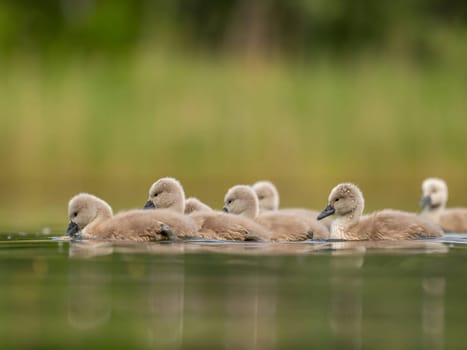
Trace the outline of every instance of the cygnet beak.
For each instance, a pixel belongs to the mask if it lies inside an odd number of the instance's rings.
[[[330,204],[318,215],[317,220],[320,220],[331,215],[335,213],[335,208]]]
[[[227,207],[223,207],[222,211],[226,213],[230,212],[229,211]]]
[[[65,234],[68,236],[72,237],[76,236],[79,231],[79,228],[77,224],[71,221],[70,222],[68,226]]]
[[[144,209],[155,209],[156,207],[154,203],[150,200],[148,200],[144,206]]]
[[[428,195],[424,196],[423,195],[420,201],[419,204],[420,208],[431,207],[431,197]]]

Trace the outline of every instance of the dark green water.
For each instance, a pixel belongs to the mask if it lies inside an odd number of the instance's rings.
[[[338,349],[464,349],[467,345],[467,240],[461,235],[452,235],[440,241],[331,243],[273,244],[217,244],[202,242],[142,245],[57,241],[41,235],[0,235],[0,349],[180,349],[184,348],[261,349],[333,348]]]

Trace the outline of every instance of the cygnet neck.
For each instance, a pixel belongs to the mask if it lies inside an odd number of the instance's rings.
[[[441,215],[445,208],[445,204],[442,204],[442,205],[435,207],[426,207],[422,212],[422,216],[426,217],[430,220],[436,223],[439,223]]]
[[[347,213],[346,215],[338,216],[332,221],[331,226],[330,235],[330,239],[345,239],[345,234],[350,226],[352,226],[358,223],[362,212],[356,209],[351,212]]]
[[[251,219],[255,219],[259,214],[259,208],[258,204],[253,201],[249,203],[249,205],[239,214],[246,217],[247,217]]]

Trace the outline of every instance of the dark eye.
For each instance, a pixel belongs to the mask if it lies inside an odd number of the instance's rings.
[[[259,201],[260,200],[262,200],[266,197],[262,196],[258,196]]]
[[[155,192],[154,197],[156,197],[161,193],[156,193]]]
[[[227,204],[231,204],[233,201],[234,200],[230,199],[227,201]]]
[[[74,217],[76,217],[78,214],[78,212],[75,212],[71,215]]]
[[[335,200],[336,202],[339,201],[340,198],[336,198]]]

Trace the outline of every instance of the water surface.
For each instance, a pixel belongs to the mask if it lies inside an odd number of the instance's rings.
[[[87,348],[112,349],[189,349],[193,348],[234,349],[332,348],[363,349],[426,349],[465,348],[465,325],[467,321],[467,235],[448,235],[442,239],[401,242],[311,242],[286,244],[197,242],[181,243],[120,244],[105,242],[72,242],[52,239],[45,234],[2,234],[0,238],[0,343],[1,349],[83,349]]]

